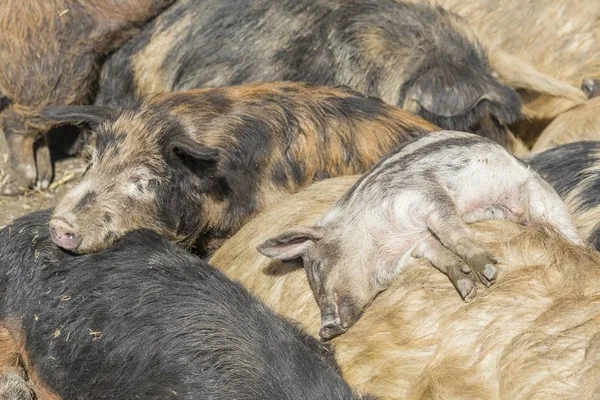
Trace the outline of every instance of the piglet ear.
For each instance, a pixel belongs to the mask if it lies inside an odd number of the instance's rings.
[[[86,123],[92,126],[95,126],[108,119],[113,114],[113,109],[109,107],[87,105],[83,106],[67,105],[60,105],[58,106],[49,106],[42,109],[41,114],[48,119],[59,123],[76,124]]]
[[[282,233],[275,237],[268,239],[257,246],[257,250],[262,254],[268,257],[281,260],[290,260],[302,257],[314,246],[316,242],[324,237],[325,228],[316,226],[314,227],[304,227],[291,229]]]
[[[194,141],[190,138],[186,136],[182,136],[174,139],[170,144],[170,150],[175,159],[194,175],[201,179],[209,179],[215,176],[217,172],[217,166],[220,153],[218,149],[208,148]]]

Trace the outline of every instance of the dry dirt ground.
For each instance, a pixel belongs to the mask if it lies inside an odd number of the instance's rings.
[[[0,196],[0,228],[17,218],[33,211],[53,207],[63,194],[75,184],[85,169],[85,162],[78,158],[72,157],[70,158],[57,161],[55,165],[55,177],[49,189],[42,191],[32,190],[21,196],[12,197]],[[3,134],[0,134],[0,183],[7,172],[8,165],[8,158]]]

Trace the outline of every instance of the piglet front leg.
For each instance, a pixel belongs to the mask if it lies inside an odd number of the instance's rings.
[[[477,291],[474,276],[470,267],[460,258],[445,247],[435,238],[432,236],[418,243],[411,255],[416,258],[424,258],[431,262],[431,264],[447,276],[455,287],[464,301],[469,302],[475,297]]]
[[[444,246],[463,260],[467,265],[471,267],[481,282],[488,287],[495,282],[498,272],[495,266],[496,260],[493,256],[473,243],[470,229],[464,222],[449,195],[437,193],[435,199],[436,206],[431,208],[425,219],[429,229],[440,241]]]

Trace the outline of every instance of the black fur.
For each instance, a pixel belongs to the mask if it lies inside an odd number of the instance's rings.
[[[475,132],[506,145],[506,134],[502,127],[521,119],[521,102],[516,92],[502,85],[492,76],[485,51],[464,32],[465,26],[452,22],[457,17],[440,8],[389,0],[325,0],[317,2],[310,0],[258,0],[250,2],[231,0],[191,0],[179,2],[162,14],[139,35],[116,52],[104,66],[96,104],[114,104],[132,98],[136,90],[133,68],[134,57],[140,58],[140,52],[152,43],[152,39],[168,35],[169,30],[178,27],[183,33],[174,38],[169,36],[170,48],[162,49],[165,60],[159,69],[164,91],[272,80],[313,82],[330,86],[347,85],[367,95],[379,97],[391,104],[407,107],[445,129]]]
[[[588,170],[600,160],[600,156],[596,155],[600,152],[600,142],[585,141],[562,145],[528,157],[523,159],[549,183],[551,184],[560,196],[564,198],[568,195],[585,179],[597,177],[600,181],[600,176]]]
[[[343,380],[330,351],[313,338],[262,305],[240,285],[199,259],[178,248],[166,239],[151,231],[138,231],[128,234],[109,249],[92,255],[74,256],[58,249],[49,238],[47,226],[50,212],[44,211],[25,216],[0,231],[0,308],[2,321],[17,317],[22,323],[29,365],[46,385],[65,399],[342,399],[358,398]]]
[[[580,214],[587,213],[593,209],[598,209],[598,215],[600,215],[600,142],[594,141],[581,141],[562,145],[528,157],[523,159],[548,182],[566,202],[572,214],[578,219]],[[597,223],[587,239],[589,244],[600,251],[600,217]],[[590,219],[590,213],[585,217]]]
[[[10,100],[0,91],[0,112],[6,108],[10,104]]]

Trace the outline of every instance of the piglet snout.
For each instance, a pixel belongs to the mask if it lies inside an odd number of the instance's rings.
[[[82,241],[82,237],[78,229],[69,223],[61,219],[50,219],[50,230],[52,241],[58,246],[67,250],[74,250],[78,248]]]
[[[321,329],[319,333],[320,337],[325,340],[329,340],[346,332],[347,328],[344,328],[339,324],[335,322],[331,321],[326,323],[323,323]]]

